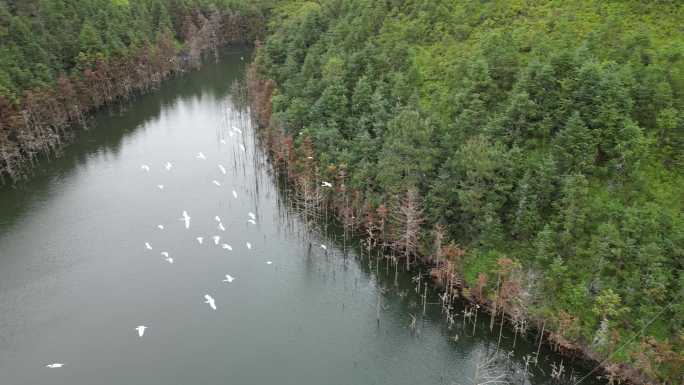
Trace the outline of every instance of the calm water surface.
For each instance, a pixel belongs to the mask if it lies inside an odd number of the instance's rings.
[[[314,241],[329,244],[329,255],[314,247],[310,253],[301,222],[288,213],[255,141],[247,113],[231,100],[230,83],[242,76],[248,51],[234,49],[225,53],[221,62],[165,83],[160,90],[136,100],[123,111],[118,107],[100,114],[89,131],[83,132],[59,159],[39,165],[35,178],[14,188],[0,189],[0,385],[196,384],[468,384],[478,358],[496,352],[497,332],[492,337],[482,316],[473,336],[471,324],[462,331],[462,317],[450,330],[440,313],[435,294],[431,294],[426,316],[408,275],[400,275],[397,289],[392,275],[382,268],[379,274],[352,251],[345,259],[338,243],[317,233],[305,234]],[[534,342],[518,339],[514,353],[493,363],[496,369],[509,371],[515,383],[550,384],[551,364],[562,360],[543,350],[542,362],[524,375],[523,357],[535,350]],[[505,328],[500,357],[512,348],[513,333]],[[565,377],[581,377],[587,370],[565,363]],[[418,315],[417,334],[409,331],[410,313]],[[203,302],[205,293],[216,298],[216,312]],[[213,244],[214,234],[233,247],[231,251]],[[376,320],[378,293],[383,292],[380,325]],[[184,209],[192,218],[189,230],[179,219]],[[143,339],[137,336],[137,325],[149,326]],[[67,364],[59,370],[43,367],[55,361]],[[257,226],[247,223],[249,211],[257,215]],[[175,261],[171,265],[159,254],[166,250]],[[237,278],[230,284],[221,282],[227,273]],[[217,229],[216,215],[220,217],[227,231]],[[162,167],[168,160],[173,166],[169,172]],[[150,173],[141,170],[142,163],[150,166]],[[207,160],[195,158],[202,151]],[[222,175],[219,163],[228,170]],[[148,241],[154,250],[144,248]]]

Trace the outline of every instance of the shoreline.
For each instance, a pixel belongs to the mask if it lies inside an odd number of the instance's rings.
[[[87,129],[89,119],[103,108],[120,104],[158,88],[163,81],[180,74],[197,69],[211,56],[217,58],[220,47],[239,44],[249,45],[263,32],[264,22],[253,15],[244,15],[234,11],[226,10],[198,16],[194,34],[184,40],[182,49],[175,47],[176,41],[169,30],[150,45],[144,46],[128,56],[115,56],[93,60],[82,72],[69,75],[61,74],[51,86],[25,90],[20,98],[13,102],[0,95],[0,186],[11,185],[32,175],[34,165],[39,159],[59,156],[59,152],[70,140],[78,128]]]
[[[278,128],[273,126],[271,119],[271,99],[277,87],[272,80],[262,78],[258,72],[256,63],[252,62],[248,69],[246,77],[248,97],[260,135],[264,136],[264,143],[273,167],[282,171],[284,176],[293,183],[295,189],[301,188],[301,181],[297,179],[295,168],[299,166],[293,139]],[[611,363],[608,358],[602,358],[586,344],[569,341],[553,331],[545,330],[546,320],[529,317],[524,319],[534,325],[534,330],[541,338],[538,345],[547,344],[560,356],[590,364],[593,369],[582,378],[593,376],[610,383],[615,382],[634,385],[649,385],[658,383],[629,365],[620,363]],[[465,283],[463,279],[457,278],[459,285],[444,282],[443,268],[429,257],[420,254],[412,256],[417,264],[430,272],[431,284],[453,297],[455,289],[457,299],[486,312],[492,319],[492,326],[498,322],[500,328],[505,322],[507,328],[516,327],[511,321],[516,317],[503,308],[498,310],[491,300],[478,298]],[[365,241],[363,223],[353,224],[351,235]],[[341,215],[329,194],[322,203],[337,216]],[[304,164],[305,172],[313,172],[307,169],[311,166]],[[454,270],[449,270],[450,276],[455,277]],[[390,245],[385,245],[386,249],[391,249]],[[445,261],[447,265],[451,265],[450,261]],[[498,317],[503,321],[495,321]],[[257,42],[256,50],[260,48]],[[527,330],[527,337],[531,331]]]

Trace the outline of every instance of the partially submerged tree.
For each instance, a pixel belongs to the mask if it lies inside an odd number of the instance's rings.
[[[405,265],[407,272],[410,268],[411,262],[411,257],[417,255],[420,238],[420,225],[424,222],[422,206],[418,193],[414,188],[409,188],[401,201],[401,205],[395,210],[393,218],[396,232],[395,236],[394,247],[403,252],[405,260]]]

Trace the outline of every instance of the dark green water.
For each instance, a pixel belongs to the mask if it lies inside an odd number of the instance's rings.
[[[200,71],[166,82],[160,90],[136,100],[124,111],[118,108],[100,113],[90,130],[80,134],[59,159],[41,164],[35,178],[19,186],[0,190],[0,385],[207,384],[469,384],[478,358],[497,352],[497,332],[490,335],[485,317],[474,328],[468,322],[464,330],[460,315],[450,330],[441,313],[436,295],[431,294],[425,317],[409,275],[399,275],[399,287],[394,287],[394,277],[381,266],[380,272],[352,252],[345,259],[339,245],[317,233],[305,232],[300,222],[287,211],[255,141],[247,113],[237,108],[230,98],[230,84],[243,74],[247,51],[231,50],[219,64],[208,64]],[[551,364],[562,360],[543,349],[540,364],[525,374],[523,358],[536,350],[533,341],[518,340],[514,351],[512,330],[505,329],[498,359],[491,365],[515,384],[551,384]],[[566,363],[562,384],[584,376],[586,370]],[[306,238],[329,245],[328,256],[315,246],[310,253]],[[383,291],[379,326],[375,317],[379,288]],[[214,234],[233,247],[232,252],[213,243]],[[179,219],[184,209],[192,218],[189,230]],[[205,293],[216,299],[216,311],[203,302]],[[409,330],[410,314],[418,315],[417,332]],[[62,369],[47,369],[44,365],[57,362],[66,364]],[[140,339],[135,329],[139,324],[149,327]],[[257,225],[248,224],[248,212],[256,213]],[[171,265],[159,253],[166,250],[175,261]],[[221,282],[227,273],[237,278],[231,283]],[[217,228],[216,215],[220,216],[226,232]],[[162,167],[167,160],[174,165],[169,172]],[[142,163],[150,166],[150,173],[141,170]],[[226,176],[219,170],[218,163],[226,167]],[[207,160],[195,158],[202,151]],[[154,250],[144,248],[148,241]]]

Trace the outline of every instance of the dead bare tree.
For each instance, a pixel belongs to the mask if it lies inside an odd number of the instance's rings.
[[[445,227],[441,224],[437,223],[434,227],[433,232],[433,255],[432,257],[433,261],[439,263],[444,259],[444,249],[443,245],[445,236]]]
[[[369,203],[366,209],[364,223],[366,239],[366,248],[367,256],[370,260],[371,250],[375,247],[377,242],[376,237],[377,227],[375,219],[374,211]]]
[[[389,216],[389,211],[387,207],[382,203],[376,210],[377,218],[377,222],[378,242],[379,246],[383,249],[387,247],[387,223]]]
[[[398,210],[395,211],[394,221],[396,224],[396,232],[395,249],[403,250],[406,263],[406,270],[410,270],[411,256],[417,254],[419,243],[420,227],[424,220],[420,199],[418,193],[414,188],[410,188],[406,193]]]
[[[498,364],[496,355],[488,355],[478,354],[475,360],[475,365],[474,372],[472,377],[467,377],[468,382],[465,383],[468,385],[482,385],[505,384],[511,383],[508,379],[509,375],[505,370],[502,370]],[[463,383],[455,383],[460,385]]]

